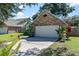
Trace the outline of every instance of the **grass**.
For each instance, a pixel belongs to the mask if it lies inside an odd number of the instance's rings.
[[[23,34],[21,33],[15,33],[11,34],[1,34],[0,37],[0,42],[7,41],[11,41],[16,39],[18,35]]]
[[[0,49],[0,56],[6,56],[13,55],[9,53],[11,53],[11,49],[16,43],[16,42],[20,40],[18,37],[18,35],[23,34],[21,33],[14,33],[12,34],[6,34],[0,35],[0,41],[1,43],[0,44],[5,41],[9,41],[12,42],[12,43],[8,45],[4,48]]]
[[[70,40],[69,41],[61,42],[56,42],[50,46],[50,48],[54,48],[61,47],[67,47],[69,51],[74,52],[78,55],[79,55],[79,37],[71,37],[69,38]]]

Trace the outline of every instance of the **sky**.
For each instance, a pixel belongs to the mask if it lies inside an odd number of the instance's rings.
[[[40,6],[44,6],[43,5],[42,3],[37,4],[39,5],[31,6],[32,7],[27,6],[24,8],[22,12],[18,12],[16,15],[16,17],[13,17],[17,19],[18,18],[26,18],[30,17],[30,18],[36,13],[37,13],[40,8]],[[74,7],[76,9],[74,11],[69,14],[69,16],[79,15],[79,4],[77,3],[71,3],[73,4],[69,4],[69,5]],[[20,8],[24,7],[22,6],[18,7]]]
[[[75,5],[74,4],[75,10],[69,14],[69,16],[79,15],[79,4]]]

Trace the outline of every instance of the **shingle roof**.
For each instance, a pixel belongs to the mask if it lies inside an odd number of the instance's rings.
[[[26,21],[23,23],[19,24],[20,22],[26,20],[24,19],[19,19],[15,20],[10,20],[3,22],[8,26],[12,26],[19,27],[23,27],[27,22]]]

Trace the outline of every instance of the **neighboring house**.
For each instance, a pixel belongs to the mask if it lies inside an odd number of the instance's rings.
[[[79,16],[73,16],[75,17],[70,17],[66,19],[64,19],[66,23],[70,26],[71,26],[71,31],[69,35],[72,36],[79,36]]]
[[[8,27],[8,33],[21,32],[23,27],[25,26],[25,22],[21,24],[18,23],[20,22],[24,19],[18,19],[16,20],[9,20],[5,22]]]
[[[71,26],[71,29],[70,36],[79,36],[79,25],[78,27],[76,26]]]
[[[5,33],[13,33],[18,32],[22,32],[25,27],[27,23],[27,19],[19,19],[15,20],[9,20],[4,22],[0,27],[0,34]]]
[[[53,14],[52,15],[49,11],[45,10],[44,11],[39,14],[39,15],[35,20],[32,25],[33,27],[33,34],[34,36],[45,37],[50,37],[57,38],[58,36],[56,30],[57,28],[58,30],[59,24],[61,26],[66,25],[66,23]]]
[[[8,29],[6,24],[4,22],[0,21],[0,34],[7,33],[7,29]]]

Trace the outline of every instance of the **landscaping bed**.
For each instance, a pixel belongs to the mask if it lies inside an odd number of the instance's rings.
[[[68,51],[75,53],[77,55],[79,55],[79,37],[71,37],[69,38],[70,40],[63,42],[58,42],[60,41],[53,43],[55,44],[53,44],[48,48],[54,48],[63,47],[67,47],[68,49]]]

